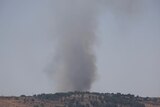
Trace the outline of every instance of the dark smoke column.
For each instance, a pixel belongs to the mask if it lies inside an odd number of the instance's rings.
[[[54,70],[52,71],[55,71],[54,78],[56,82],[57,87],[57,91],[83,91],[90,90],[91,86],[95,79],[96,75],[96,67],[95,63],[96,61],[94,51],[93,49],[95,45],[96,36],[95,38],[96,17],[96,4],[94,0],[57,0],[56,3],[55,15],[55,19],[57,43],[56,54],[54,63]]]

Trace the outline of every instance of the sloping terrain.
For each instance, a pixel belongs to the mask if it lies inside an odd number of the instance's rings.
[[[145,98],[136,96],[129,94],[125,95],[120,93],[115,94],[105,93],[99,93],[81,92],[67,92],[69,93],[65,93],[47,94],[42,94],[38,95],[28,96],[23,95],[19,97],[0,97],[0,107],[160,107],[160,98],[151,98],[147,97]]]

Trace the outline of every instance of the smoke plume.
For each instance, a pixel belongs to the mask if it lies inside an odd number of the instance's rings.
[[[96,60],[94,51],[93,47],[94,48],[96,40],[95,30],[96,24],[96,4],[94,0],[58,0],[56,1],[55,10],[55,18],[54,16],[55,22],[56,35],[57,41],[56,54],[54,60],[54,78],[56,82],[58,92],[59,91],[85,91],[90,89],[93,82],[94,82],[96,75],[96,63],[95,65]]]
[[[54,71],[54,78],[56,82],[58,92],[59,91],[72,91],[79,90],[81,91],[90,90],[91,87],[96,77],[96,60],[94,50],[95,43],[96,41],[96,37],[95,33],[97,24],[96,25],[97,19],[97,13],[99,4],[103,5],[101,4],[105,4],[108,8],[109,9],[122,12],[129,10],[132,3],[131,0],[120,0],[122,1],[114,0],[102,0],[98,1],[94,0],[55,0],[54,5],[55,3],[54,8],[55,11],[54,15],[56,36],[57,40],[56,54],[54,60],[54,66],[52,71]],[[113,6],[117,7],[119,8],[113,8],[115,7]]]

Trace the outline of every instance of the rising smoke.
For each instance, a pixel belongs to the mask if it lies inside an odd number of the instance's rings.
[[[54,4],[56,4],[54,9],[55,11],[54,15],[55,23],[55,28],[57,40],[56,55],[55,55],[53,71],[55,72],[54,76],[55,82],[56,80],[57,90],[60,91],[76,91],[74,90],[81,91],[90,90],[92,84],[96,78],[96,61],[94,49],[96,41],[96,35],[95,35],[97,24],[97,19],[99,7],[98,8],[99,4],[106,4],[104,5],[108,7],[108,9],[117,10],[115,11],[120,10],[121,12],[125,12],[130,9],[129,5],[132,5],[132,0],[102,0],[98,1],[94,0],[56,0]],[[114,7],[119,7],[117,8],[119,9],[115,8]]]
[[[133,0],[101,0],[97,2],[98,1],[92,0],[55,0],[55,4],[56,4],[54,9],[55,11],[54,15],[55,23],[55,29],[56,33],[57,41],[56,53],[54,61],[54,78],[56,82],[58,92],[59,91],[83,91],[90,90],[92,84],[96,78],[96,60],[94,50],[95,45],[96,41],[96,35],[95,35],[97,23],[97,16],[98,7],[99,3],[106,4],[104,5],[108,7],[108,9],[111,9],[115,11],[120,10],[121,12],[125,12],[130,9],[131,1]],[[115,8],[118,7],[118,9]]]
[[[96,3],[94,0],[58,0],[60,1],[56,1],[55,12],[55,23],[57,42],[56,53],[54,61],[55,62],[54,67],[55,75],[54,77],[57,84],[57,90],[60,91],[84,91],[89,90],[96,77],[96,61],[95,57],[94,48],[96,40],[95,30],[96,26],[96,12],[97,8]]]

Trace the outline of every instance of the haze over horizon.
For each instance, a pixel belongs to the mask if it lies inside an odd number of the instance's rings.
[[[58,91],[56,88],[61,79],[53,79],[53,77],[65,77],[50,73],[47,72],[54,69],[52,64],[57,62],[53,60],[61,51],[57,52],[57,48],[66,49],[66,47],[74,52],[74,48],[68,48],[67,46],[75,44],[72,40],[77,40],[79,44],[78,47],[86,43],[85,47],[80,47],[82,51],[87,52],[84,54],[88,57],[93,54],[96,58],[96,62],[92,62],[92,58],[89,60],[93,63],[86,63],[94,68],[96,63],[97,71],[90,68],[83,69],[86,73],[88,69],[95,73],[96,77],[92,82],[93,78],[89,78],[89,86],[85,86],[83,89],[91,89],[91,91],[115,93],[119,92],[124,93],[129,93],[142,96],[155,96],[160,97],[160,0],[102,0],[98,1],[94,0],[84,0],[78,1],[68,0],[67,2],[64,0],[59,1],[57,0],[1,0],[0,3],[0,95],[20,95],[22,94],[31,95],[39,93],[53,93]],[[66,42],[60,42],[59,35],[56,35],[57,27],[64,28],[60,30],[61,34],[65,32],[69,35],[75,32],[69,33],[74,29],[83,33],[83,37],[77,35],[78,39],[74,39],[68,38],[62,35],[61,39]],[[68,13],[76,14],[76,9],[79,16],[69,19],[65,19]],[[96,37],[96,42],[90,44],[86,44],[91,41],[90,39],[95,35]],[[86,62],[82,59],[87,57],[77,58],[79,64]],[[85,50],[93,46],[93,44],[97,46],[91,51]],[[95,14],[86,14],[94,11],[88,9],[92,9],[96,9]],[[78,26],[74,23],[79,21],[80,22],[85,21]],[[63,78],[64,81],[70,81],[74,78],[66,79]],[[96,17],[96,20],[87,20],[92,18],[92,16]],[[62,27],[65,21],[68,21],[66,26]],[[67,42],[71,43],[68,45],[61,45]],[[67,50],[68,51],[62,51],[69,54],[73,54]],[[95,21],[95,26],[91,26],[93,21]],[[69,71],[74,69],[67,66]],[[71,59],[67,59],[64,61],[71,61]],[[73,6],[74,2],[78,6]],[[69,11],[71,6],[73,10]],[[89,36],[84,36],[85,34],[89,34]],[[78,86],[73,87],[75,90]],[[84,9],[80,7],[84,5]],[[84,28],[80,30],[77,30],[79,28]],[[71,55],[75,59],[76,56]],[[56,12],[61,14],[55,14]],[[69,37],[75,37],[73,35]],[[62,65],[65,63],[59,63]],[[60,61],[63,62],[62,58]],[[73,23],[69,25],[72,21]],[[72,62],[72,64],[77,64]],[[92,35],[93,31],[94,35]],[[86,40],[86,42],[82,41]]]

